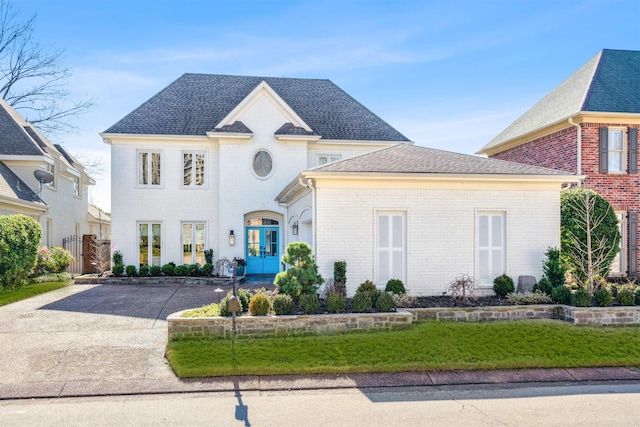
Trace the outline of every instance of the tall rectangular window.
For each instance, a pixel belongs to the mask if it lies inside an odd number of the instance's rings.
[[[138,185],[143,186],[157,186],[161,185],[161,153],[156,151],[138,151]]]
[[[619,250],[612,262],[610,268],[610,274],[615,275],[619,275],[626,272],[627,253],[626,246],[627,236],[626,229],[627,231],[626,218],[626,212],[615,212],[618,220],[618,229],[620,233],[621,238],[619,244]]]
[[[608,130],[608,172],[624,172],[624,135],[623,130]]]
[[[405,220],[406,216],[404,212],[395,212],[391,213],[378,213],[377,218],[377,272],[379,284],[385,284],[391,279],[399,279],[405,282],[406,260],[406,231]]]
[[[51,164],[47,163],[46,166],[46,171],[50,173],[54,177],[52,181],[51,182],[46,184],[47,185],[54,188],[56,187],[55,170],[55,164]]]
[[[161,223],[139,223],[138,226],[139,254],[139,261],[140,265],[161,266]]]
[[[81,193],[80,178],[78,177],[74,177],[73,186],[74,184],[73,190],[75,198],[76,197],[81,197]]]
[[[503,212],[477,213],[477,241],[476,241],[478,265],[478,273],[477,277],[480,284],[491,284],[494,278],[504,273],[506,269],[506,252],[505,247],[506,241],[505,237],[506,233],[505,213]]]
[[[183,186],[194,186],[196,187],[205,185],[205,153],[183,153]]]
[[[205,248],[205,223],[182,223],[182,240],[183,264],[192,264],[196,263],[202,266],[205,262],[204,252]]]

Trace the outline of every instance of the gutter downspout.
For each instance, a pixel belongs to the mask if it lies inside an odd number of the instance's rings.
[[[308,177],[304,182],[301,176],[299,182],[301,186],[311,189],[312,193],[312,240],[311,245],[313,250],[313,254],[317,263],[316,244],[316,193],[316,189],[314,180]]]
[[[573,126],[576,127],[577,131],[577,162],[576,175],[578,176],[582,175],[581,170],[581,142],[582,138],[581,131],[581,126],[573,121],[573,117],[569,117],[568,119],[568,123]],[[580,182],[576,185],[581,186],[581,182]]]

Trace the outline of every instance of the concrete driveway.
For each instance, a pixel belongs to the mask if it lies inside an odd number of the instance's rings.
[[[74,285],[0,308],[0,398],[147,392],[162,391],[167,388],[174,390],[184,383],[176,378],[164,358],[167,335],[166,317],[171,313],[188,308],[198,307],[216,301],[215,287],[198,285]]]

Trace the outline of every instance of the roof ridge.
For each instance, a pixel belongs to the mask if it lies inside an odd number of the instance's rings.
[[[599,56],[597,63],[589,80],[589,83],[585,91],[584,95],[580,104],[580,111],[584,110],[591,96],[595,80],[599,74],[601,67],[603,61],[605,56],[605,51],[610,51],[607,49],[601,49],[596,56],[600,55]]]

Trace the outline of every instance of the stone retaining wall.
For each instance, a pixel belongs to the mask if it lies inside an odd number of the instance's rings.
[[[603,326],[615,326],[640,325],[640,306],[594,307],[576,307],[563,305],[559,307],[559,319],[570,322],[576,325]]]
[[[474,321],[509,321],[535,319],[558,319],[558,305],[521,305],[522,306],[474,307],[438,308],[407,308],[406,310],[411,313],[415,321],[433,319],[433,320]]]
[[[407,327],[411,325],[413,316],[410,312],[400,310],[392,313],[358,313],[307,315],[273,316],[242,316],[236,317],[236,325],[237,335],[249,337],[258,336],[279,336],[325,334],[330,334],[353,330],[386,329],[394,329]],[[209,336],[230,337],[232,328],[232,317],[212,317],[186,318],[180,317],[182,312],[172,313],[167,319],[168,323],[168,337],[169,341],[185,337]]]
[[[104,278],[98,277],[81,277],[74,277],[75,284],[101,284],[144,285],[182,284],[197,285],[222,286],[232,286],[232,278],[218,277],[191,277],[187,276],[151,277],[118,277],[112,276]]]

